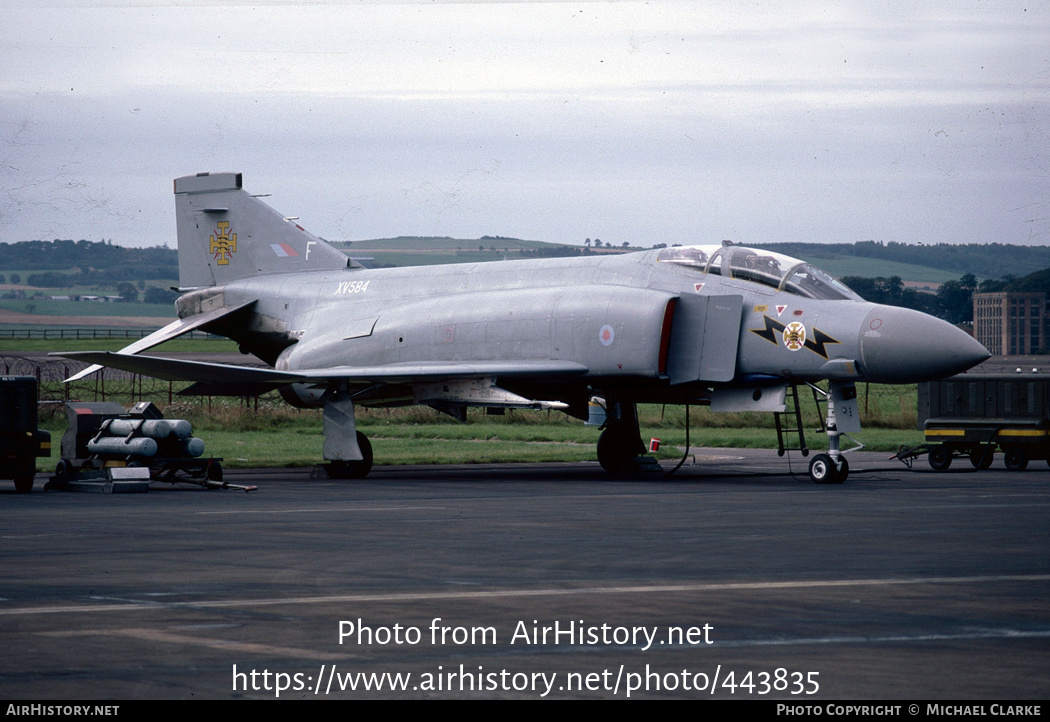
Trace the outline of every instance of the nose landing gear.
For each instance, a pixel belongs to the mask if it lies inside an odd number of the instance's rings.
[[[849,473],[849,463],[840,447],[841,437],[852,431],[859,431],[860,427],[856,396],[856,387],[851,383],[831,382],[827,393],[813,386],[817,392],[825,395],[827,403],[825,427],[828,438],[828,452],[815,455],[810,463],[809,474],[812,481],[819,484],[840,484],[845,482]],[[846,451],[853,451],[863,447],[861,443]]]

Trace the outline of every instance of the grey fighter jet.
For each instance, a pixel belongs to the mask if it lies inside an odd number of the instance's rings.
[[[333,476],[364,477],[373,465],[370,443],[355,427],[354,407],[425,404],[462,418],[467,407],[558,409],[586,419],[591,398],[603,399],[607,417],[597,445],[598,462],[611,473],[635,470],[646,451],[639,434],[637,403],[708,404],[715,410],[783,411],[789,384],[828,381],[827,424],[830,450],[811,459],[810,476],[817,482],[844,482],[849,469],[838,438],[859,429],[855,382],[911,383],[956,374],[988,358],[988,351],[969,335],[943,321],[915,311],[869,303],[816,267],[780,254],[734,245],[676,247],[618,255],[367,270],[244,190],[240,173],[203,173],[174,180],[182,297],[176,303],[178,320],[118,352],[61,353],[92,364],[73,379],[107,366],[164,379],[191,381],[198,392],[242,395],[277,389],[291,405],[324,408],[324,455]],[[270,366],[266,368],[141,356],[139,352],[195,329],[227,336]]]

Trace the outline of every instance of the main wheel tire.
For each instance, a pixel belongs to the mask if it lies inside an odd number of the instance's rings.
[[[952,454],[950,450],[942,444],[931,447],[928,453],[928,460],[930,465],[934,470],[941,471],[947,470],[950,466],[952,461]]]
[[[1006,450],[1004,456],[1004,462],[1007,469],[1013,471],[1022,471],[1027,467],[1028,463],[1027,455],[1024,449],[1017,447],[1013,447]]]
[[[839,469],[829,455],[821,453],[814,456],[810,463],[809,472],[812,482],[819,484],[823,484],[838,483],[836,479]]]
[[[601,433],[597,443],[597,454],[599,462],[603,469],[610,473],[623,473],[631,470],[634,457],[630,452],[631,445],[623,438],[623,434],[617,433],[612,429],[607,429]]]
[[[363,479],[369,474],[373,464],[373,451],[369,440],[362,432],[356,431],[356,438],[363,457],[361,461],[333,461],[329,466],[329,475],[335,478],[354,479]]]

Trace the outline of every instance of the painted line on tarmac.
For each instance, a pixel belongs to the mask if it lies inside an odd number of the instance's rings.
[[[328,653],[311,650],[244,642],[239,642],[190,636],[152,629],[136,628],[106,629],[42,632],[37,634],[44,637],[65,638],[96,636],[115,636],[131,638],[149,642],[159,642],[208,647],[225,651],[232,651],[244,653],[255,653],[271,656],[275,655],[285,657],[307,659],[340,660],[347,659],[347,655]]]
[[[230,515],[253,514],[317,513],[350,512],[372,512],[430,510],[442,510],[446,507],[436,506],[412,506],[408,507],[328,507],[293,509],[265,510],[247,509],[193,512],[197,515]]]
[[[107,604],[23,607],[0,610],[0,616],[22,616],[61,613],[98,613],[140,610],[197,609],[213,609],[311,604],[335,604],[381,602],[443,601],[620,594],[654,594],[739,591],[822,589],[931,584],[984,584],[1050,582],[1050,574],[1029,574],[1025,575],[993,575],[958,577],[933,577],[825,580],[803,580],[772,582],[737,582],[661,585],[647,585],[538,589],[387,593],[278,598],[237,599],[183,602],[166,602],[150,601]]]

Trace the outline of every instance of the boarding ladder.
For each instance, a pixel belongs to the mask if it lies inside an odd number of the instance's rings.
[[[800,451],[803,456],[807,456],[809,452],[805,439],[802,413],[797,384],[792,383],[788,386],[785,398],[785,409],[781,412],[775,412],[774,416],[778,440],[778,455],[783,456],[786,451]],[[826,394],[810,384],[806,384],[811,388],[821,426],[816,432],[821,433],[825,432],[825,416],[820,405],[828,403]],[[797,437],[797,446],[789,446],[792,434]]]

